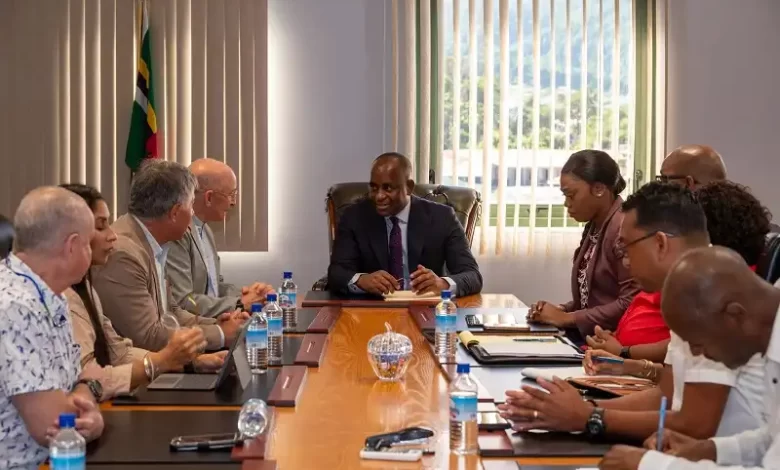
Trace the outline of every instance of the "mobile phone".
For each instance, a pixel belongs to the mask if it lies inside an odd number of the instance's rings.
[[[236,433],[227,433],[181,436],[175,437],[171,440],[170,445],[171,449],[175,451],[203,451],[231,449],[242,442],[240,434]]]
[[[477,415],[478,426],[479,430],[486,430],[490,431],[511,429],[511,424],[496,411],[479,411]]]

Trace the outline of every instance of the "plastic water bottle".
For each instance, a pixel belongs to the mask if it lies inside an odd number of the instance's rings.
[[[247,359],[253,374],[262,374],[266,372],[268,367],[268,323],[264,314],[262,305],[258,302],[251,305],[251,316],[247,329],[245,339],[247,355]]]
[[[268,322],[268,338],[269,360],[272,363],[280,364],[282,357],[283,319],[282,309],[277,302],[277,294],[268,294],[266,303],[263,308],[263,312]]]
[[[268,409],[266,404],[263,400],[254,398],[246,401],[241,409],[238,420],[238,429],[243,439],[253,439],[261,435],[266,428],[268,421]]]
[[[53,470],[84,470],[86,467],[86,441],[75,429],[75,425],[76,415],[71,413],[60,414],[59,421],[60,430],[52,440],[50,444],[50,468]]]
[[[457,343],[457,309],[456,305],[451,299],[451,291],[445,290],[441,292],[441,300],[435,309],[435,351],[437,356],[441,359],[454,359],[456,353]]]
[[[295,327],[297,324],[297,287],[292,278],[293,274],[292,272],[283,272],[283,280],[279,290],[279,304],[283,313],[283,326],[285,330]]]
[[[478,450],[478,423],[477,419],[478,387],[475,381],[470,375],[470,366],[466,364],[457,364],[457,376],[450,386],[450,450],[458,455],[476,454]]]

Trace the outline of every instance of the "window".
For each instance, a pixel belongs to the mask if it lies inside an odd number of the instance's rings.
[[[478,189],[489,206],[489,226],[503,229],[580,227],[566,215],[559,183],[561,168],[571,153],[582,148],[604,149],[617,160],[630,188],[634,166],[633,155],[634,90],[633,65],[634,46],[632,0],[547,0],[495,1],[444,0],[442,14],[444,65],[442,163],[443,180]],[[491,180],[483,182],[483,161],[487,156]],[[484,133],[484,125],[492,126],[492,132]],[[505,214],[504,222],[500,222],[499,212]]]

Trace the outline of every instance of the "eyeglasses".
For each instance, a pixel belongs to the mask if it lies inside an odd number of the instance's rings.
[[[218,194],[219,194],[233,202],[237,201],[238,193],[238,188],[228,193],[214,189],[202,190],[200,189],[196,192],[204,193],[202,192],[211,191]]]
[[[691,175],[666,175],[660,174],[655,177],[657,182],[667,183],[671,181],[678,180],[686,179]],[[700,183],[694,178],[692,178],[694,183],[696,184]]]
[[[622,240],[618,242],[616,248],[616,252],[619,258],[623,258],[626,256],[628,248],[653,237],[658,233],[662,233],[668,237],[673,238],[677,236],[677,235],[666,232],[660,231],[654,231],[627,243],[624,243]]]

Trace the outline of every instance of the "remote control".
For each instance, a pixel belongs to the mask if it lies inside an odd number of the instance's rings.
[[[374,460],[410,461],[411,462],[420,460],[423,453],[421,449],[409,449],[405,450],[391,449],[385,449],[378,451],[369,450],[365,449],[361,450],[360,455],[361,459]]]

